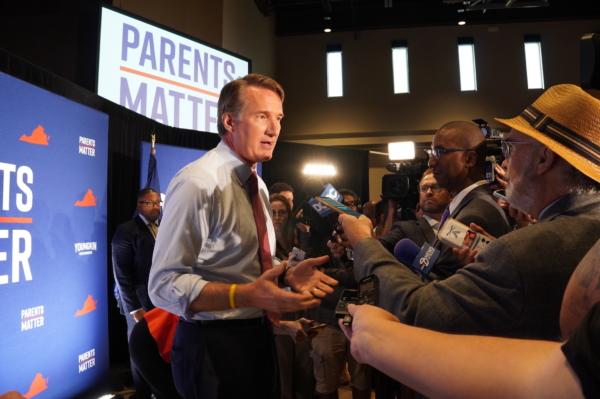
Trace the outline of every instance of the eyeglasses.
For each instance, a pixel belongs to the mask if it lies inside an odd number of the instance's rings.
[[[449,148],[438,146],[427,149],[424,150],[430,158],[440,159],[443,155],[453,152],[457,152],[470,151],[476,149],[474,148]]]
[[[443,188],[436,184],[434,185],[423,185],[419,187],[420,192],[425,193],[429,191],[430,190],[434,193],[439,193]]]
[[[161,204],[160,201],[149,201],[145,200],[147,201],[138,201],[139,204],[142,204],[146,206],[155,206],[160,207]]]
[[[510,158],[511,153],[515,144],[530,144],[533,142],[527,141],[512,141],[502,140],[501,143],[501,150],[504,158],[506,159]]]
[[[288,214],[289,214],[287,210],[272,210],[272,215],[275,216],[288,216]]]

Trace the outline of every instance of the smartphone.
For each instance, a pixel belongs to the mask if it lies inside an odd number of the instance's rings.
[[[508,200],[506,196],[506,192],[505,189],[499,189],[492,192],[494,197],[505,201],[508,202]]]
[[[360,217],[361,214],[353,210],[347,206],[342,203],[327,197],[314,197],[319,203],[336,212],[346,214],[357,217]]]
[[[370,275],[365,277],[359,281],[359,290],[362,304],[377,305],[379,292],[378,291],[379,282],[377,276],[373,275]]]
[[[489,182],[494,182],[496,178],[495,171],[495,169],[496,161],[494,156],[489,156],[491,157],[486,157],[484,165],[484,175],[485,179]]]
[[[347,308],[348,304],[359,304],[359,290],[353,289],[344,289],[340,298],[336,306],[335,312],[336,318],[343,318],[347,315],[349,315]]]

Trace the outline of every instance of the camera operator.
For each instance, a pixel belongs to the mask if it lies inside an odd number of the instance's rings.
[[[419,185],[419,199],[417,216],[417,220],[398,220],[393,223],[387,232],[385,228],[383,233],[378,237],[381,243],[392,253],[397,242],[403,238],[408,238],[420,246],[426,242],[433,243],[439,227],[439,222],[443,212],[450,202],[451,197],[447,189],[440,186],[433,174],[433,170],[429,168],[423,172]],[[396,213],[396,201],[390,199],[388,202],[388,216]]]

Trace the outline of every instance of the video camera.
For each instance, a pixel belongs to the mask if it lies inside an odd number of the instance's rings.
[[[485,156],[485,179],[492,184],[495,180],[495,164],[501,164],[504,159],[502,154],[500,141],[501,142],[503,131],[495,128],[491,128],[488,124],[488,122],[483,119],[474,119],[473,122],[477,124],[485,138],[486,147]]]
[[[408,210],[415,209],[419,199],[419,183],[422,173],[427,167],[427,161],[423,159],[419,160],[415,159],[410,161],[394,162],[389,163],[386,167],[392,174],[387,174],[383,176],[382,183],[382,199],[398,201],[401,214],[401,219],[411,219]]]

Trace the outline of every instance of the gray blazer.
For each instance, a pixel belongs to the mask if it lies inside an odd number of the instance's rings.
[[[479,254],[475,262],[460,269],[452,276],[442,281],[426,282],[407,268],[399,266],[398,261],[375,239],[365,239],[357,243],[354,252],[354,272],[357,280],[373,273],[379,277],[380,284],[379,305],[393,313],[406,323],[446,332],[554,339],[559,337],[559,313],[563,293],[570,275],[582,257],[600,237],[600,195],[570,195],[561,198],[544,211],[538,223],[507,234],[494,241]]]

